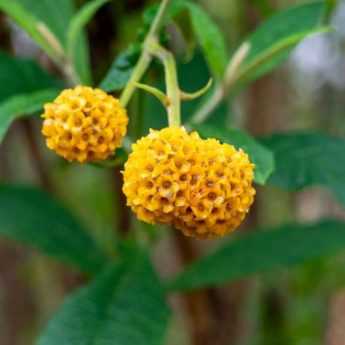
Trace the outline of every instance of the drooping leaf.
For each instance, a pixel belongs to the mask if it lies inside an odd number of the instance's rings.
[[[295,6],[274,15],[260,26],[247,40],[250,45],[250,50],[238,73],[238,79],[243,82],[248,82],[256,79],[267,73],[287,58],[292,49],[305,38],[313,34],[329,30],[329,28],[322,25],[322,19],[325,13],[325,5],[323,0],[306,4]]]
[[[272,184],[286,189],[299,190],[305,187],[316,185],[321,185],[330,189],[338,198],[345,205],[345,161],[342,162],[345,152],[345,139],[314,133],[283,133],[281,134],[275,134],[262,140],[262,143],[270,149],[274,154],[276,162],[276,170],[268,182]]]
[[[48,195],[40,190],[28,187],[12,186],[1,185],[0,188],[0,236],[4,236],[25,245],[31,246],[41,252],[45,254],[81,269],[83,271],[93,273],[97,272],[106,263],[106,257],[87,232],[75,219],[72,215]]]
[[[13,121],[18,118],[25,116],[31,115],[36,112],[42,109],[43,105],[47,102],[51,101],[58,95],[58,90],[48,89],[49,90],[37,91],[35,92],[17,96],[13,96],[6,101],[0,104],[0,144],[3,139],[8,129]]]
[[[214,76],[221,79],[223,76],[228,60],[228,56],[224,36],[217,26],[205,11],[201,7],[194,3],[190,2],[186,2],[186,5],[189,10],[194,31],[208,63],[211,71]]]
[[[216,138],[225,143],[233,144],[237,149],[241,148],[248,154],[250,159],[255,165],[255,183],[264,184],[272,173],[274,169],[274,160],[272,152],[265,147],[248,134],[238,129],[228,129],[206,125],[202,125],[193,127],[204,137],[207,138]]]
[[[345,223],[333,220],[329,220],[310,225],[304,225],[300,224],[288,225],[269,230],[258,230],[250,234],[229,242],[187,267],[169,286],[171,290],[188,290],[218,285],[248,276],[257,273],[303,263],[309,260],[328,255],[333,255],[345,249]]]
[[[115,344],[128,345],[134,344],[139,345],[162,345],[169,315],[169,311],[164,300],[163,290],[157,277],[146,255],[136,253],[123,262],[110,267],[102,273],[88,286],[78,291],[68,298],[60,310],[52,320],[38,341],[37,345],[111,345]]]

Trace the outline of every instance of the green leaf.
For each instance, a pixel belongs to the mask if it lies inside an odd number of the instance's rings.
[[[22,95],[14,96],[6,101],[0,104],[0,144],[3,139],[9,127],[14,120],[20,117],[28,116],[42,109],[45,103],[53,100],[57,95],[59,91],[57,90],[49,90],[38,91],[31,93]]]
[[[205,11],[201,7],[194,3],[186,2],[186,5],[189,10],[191,18],[192,26],[209,66],[212,73],[216,78],[222,79],[228,61],[228,57],[225,40],[223,34]]]
[[[310,225],[304,225],[300,224],[288,225],[265,231],[259,230],[229,242],[192,264],[173,281],[169,287],[173,290],[188,290],[218,285],[245,277],[252,274],[303,263],[309,260],[329,255],[333,255],[345,249],[345,223],[333,220],[328,220]]]
[[[345,205],[345,158],[345,140],[341,138],[331,137],[326,135],[313,133],[287,133],[285,134],[275,134],[262,140],[262,143],[274,152],[276,163],[276,168],[274,173],[270,179],[269,183],[286,189],[299,190],[305,187],[316,185],[321,185],[330,189],[338,198]]]
[[[121,90],[127,83],[130,77],[133,70],[135,64],[139,56],[140,52],[140,47],[137,45],[133,45],[117,56],[105,77],[100,84],[100,88],[101,88],[108,92]]]
[[[52,48],[38,29],[38,24],[39,22],[35,16],[28,11],[22,6],[21,6],[19,2],[14,0],[10,1],[6,0],[0,0],[0,10],[4,11],[8,15],[22,28],[26,31],[37,44],[50,56],[54,56],[54,51]]]
[[[56,38],[62,47],[66,48],[67,40],[67,30],[75,12],[74,6],[72,0],[61,0],[57,1],[47,0],[0,0],[0,8],[8,15],[32,37],[32,39],[46,51],[48,55],[54,59],[55,53],[50,46],[45,36],[40,29],[42,22]],[[90,75],[89,56],[88,46],[84,35],[81,35],[80,39],[77,44],[78,44],[75,61],[76,69],[84,84],[89,84],[91,79]]]
[[[37,91],[55,88],[58,88],[62,85],[52,77],[33,61],[25,59],[14,58],[0,51],[0,102],[2,102],[8,98],[20,94],[25,94]]]
[[[206,125],[194,126],[194,127],[204,138],[216,138],[223,142],[234,145],[237,149],[241,148],[248,154],[250,159],[255,165],[255,181],[259,184],[264,184],[272,173],[274,169],[274,160],[272,152],[253,138],[244,132],[238,129],[228,129]]]
[[[0,51],[0,142],[1,142],[8,128],[13,120],[18,117],[23,116],[30,115],[34,112],[38,111],[42,108],[43,104],[54,99],[61,84],[43,70],[33,61],[15,58]]]
[[[250,45],[250,50],[238,73],[238,79],[243,82],[248,82],[256,79],[269,72],[279,64],[286,59],[293,48],[306,37],[313,34],[329,30],[329,28],[322,26],[321,22],[325,12],[325,6],[323,1],[318,1],[298,6],[292,7],[275,15],[261,25],[247,40]]]
[[[90,236],[68,211],[63,208],[54,200],[48,195],[40,190],[28,187],[10,186],[1,185],[0,188],[0,235],[19,242],[19,243],[33,247],[43,253],[53,257],[66,263],[71,264],[85,272],[96,273],[106,262],[106,258]]]
[[[78,43],[81,38],[83,34],[83,30],[85,26],[92,18],[99,8],[110,0],[95,0],[86,3],[72,19],[69,25],[67,36],[67,50],[68,54],[72,59],[72,61],[75,61],[78,55],[77,53],[79,48]]]
[[[136,253],[123,262],[108,268],[88,286],[78,291],[68,298],[60,310],[50,322],[47,328],[38,341],[37,345],[112,345],[116,344],[123,345],[162,345],[169,315],[169,310],[164,300],[163,290],[157,277],[146,255]]]

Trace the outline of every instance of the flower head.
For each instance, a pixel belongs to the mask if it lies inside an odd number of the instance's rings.
[[[127,198],[127,203],[137,215],[139,219],[149,223],[156,223],[169,224],[183,231],[186,235],[201,238],[210,238],[223,235],[235,229],[240,225],[254,200],[255,191],[252,185],[254,170],[254,166],[249,160],[248,155],[228,144],[222,144],[216,139],[202,140],[196,132],[190,134],[182,127],[171,127],[156,131],[151,131],[149,135],[140,139],[133,147],[133,151],[125,165],[123,190]]]
[[[44,119],[42,132],[46,138],[47,146],[61,156],[70,161],[88,162],[91,161],[103,160],[109,157],[121,144],[122,139],[125,135],[128,121],[126,111],[120,104],[119,100],[99,89],[93,89],[89,87],[78,86],[73,89],[66,89],[51,103],[45,104],[43,117]]]

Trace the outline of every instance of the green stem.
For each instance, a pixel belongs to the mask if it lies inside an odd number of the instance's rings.
[[[181,94],[178,82],[177,71],[175,59],[172,53],[161,46],[159,44],[156,40],[152,40],[152,41],[148,43],[150,52],[161,60],[164,66],[165,72],[167,94],[169,103],[167,107],[168,115],[169,126],[180,126],[181,122]]]
[[[121,95],[120,100],[121,103],[123,107],[127,106],[136,88],[136,85],[138,81],[140,81],[149,66],[152,59],[152,57],[146,51],[145,47],[144,46],[144,50],[137,63],[126,86]]]
[[[159,10],[154,20],[143,44],[143,48],[142,53],[125,88],[122,93],[120,99],[121,104],[126,107],[132,96],[136,88],[136,84],[141,80],[151,62],[152,58],[149,52],[148,45],[149,47],[149,42],[157,36],[164,22],[165,16],[169,5],[172,0],[162,0]]]

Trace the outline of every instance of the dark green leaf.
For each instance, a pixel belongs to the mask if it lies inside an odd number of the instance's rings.
[[[266,231],[259,230],[252,233],[241,238],[230,241],[210,254],[204,257],[192,264],[174,280],[169,287],[174,290],[187,290],[223,284],[223,283],[242,278],[255,273],[267,271],[281,267],[288,267],[292,265],[304,263],[306,261],[328,255],[333,255],[345,249],[345,224],[334,220],[330,220],[310,225],[287,225],[279,228]]]
[[[308,186],[319,185],[327,187],[338,197],[341,202],[345,204],[345,158],[343,163],[342,160],[345,155],[345,140],[343,139],[315,133],[289,133],[285,134],[276,134],[262,140],[263,144],[273,151],[276,162],[276,170],[268,182],[272,184],[281,187],[294,190],[298,190]]]
[[[62,85],[49,75],[34,62],[30,60],[15,58],[0,51],[0,103],[10,97],[17,95],[25,94],[38,91],[60,87],[58,86]]]
[[[55,317],[50,322],[46,330],[38,341],[38,345],[116,345],[162,345],[169,315],[169,311],[165,303],[161,285],[146,255],[134,253],[130,258],[123,262],[109,268],[104,272],[92,283],[69,297]]]
[[[38,66],[35,62],[28,60],[14,58],[4,53],[0,52],[0,142],[1,142],[9,126],[14,119],[21,116],[28,115],[40,110],[45,102],[51,101],[57,94],[60,83],[54,79]]]
[[[212,73],[215,77],[222,78],[228,61],[228,56],[224,37],[222,33],[213,21],[205,11],[195,3],[187,2],[186,4],[190,12],[192,25],[196,35]]]
[[[288,57],[289,54],[294,47],[306,37],[312,34],[329,29],[321,25],[321,22],[325,12],[325,5],[323,1],[318,1],[307,4],[292,7],[275,15],[261,25],[247,40],[250,45],[250,50],[248,55],[241,67],[238,76],[239,80],[247,82],[258,78],[270,71]]]
[[[86,272],[96,273],[105,263],[107,259],[90,236],[68,211],[63,208],[47,194],[34,188],[14,186],[0,186],[0,235],[33,247],[43,253],[75,266]]]
[[[45,90],[18,96],[14,96],[10,98],[6,101],[0,104],[0,144],[4,137],[9,127],[14,120],[18,118],[23,116],[27,116],[42,109],[43,105],[48,102],[54,99],[58,95],[58,90],[52,90]]]
[[[227,129],[218,127],[214,127],[206,125],[202,125],[193,127],[204,137],[216,138],[223,142],[231,144],[238,148],[242,148],[249,156],[252,162],[256,165],[255,172],[255,183],[264,184],[272,173],[274,169],[274,161],[272,152],[255,140],[255,139],[239,129]]]
[[[135,64],[139,56],[140,52],[140,45],[134,45],[129,48],[117,56],[109,70],[107,74],[100,84],[100,88],[101,88],[108,92],[113,91],[121,90],[125,86],[129,79],[133,70]]]

